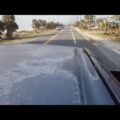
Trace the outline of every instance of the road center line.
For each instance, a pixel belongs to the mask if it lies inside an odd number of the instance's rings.
[[[72,30],[71,28],[71,30],[72,35],[73,39],[75,45],[76,43],[75,37]]]
[[[56,38],[62,31],[63,33],[63,30],[60,31],[60,32],[53,36],[47,41],[43,44],[46,45]]]

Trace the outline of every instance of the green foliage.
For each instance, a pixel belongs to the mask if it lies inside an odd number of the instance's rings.
[[[0,23],[0,39],[2,34],[2,33],[5,29],[4,24],[1,20]]]
[[[15,21],[15,16],[13,15],[3,15],[2,18],[2,22],[4,23],[4,27],[7,31],[6,35],[8,39],[12,39],[13,37],[13,32],[14,32],[19,28],[16,22]]]
[[[78,27],[79,27],[80,23],[79,21],[76,21],[75,26]]]
[[[89,31],[94,20],[94,16],[92,15],[85,15],[84,20],[85,23],[88,30],[89,28]]]
[[[52,29],[56,28],[57,24],[56,24],[53,22],[49,22],[48,21],[47,26],[48,29]]]
[[[99,30],[104,30],[105,27],[105,23],[103,19],[99,18],[96,22]]]
[[[55,23],[51,21],[52,22],[48,22],[45,20],[38,19],[40,20],[33,19],[32,22],[32,27],[35,32],[38,32],[42,30],[48,29],[52,29],[56,28],[57,24],[58,23]]]

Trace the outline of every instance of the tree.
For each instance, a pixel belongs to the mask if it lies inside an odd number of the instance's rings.
[[[41,23],[42,21],[42,26],[45,28],[47,24],[46,20],[42,20]]]
[[[76,21],[75,26],[78,27],[79,27],[80,23],[79,21]]]
[[[15,21],[15,16],[13,15],[3,15],[2,18],[2,20],[4,24],[5,28],[7,31],[6,35],[8,39],[12,39],[13,37],[13,32],[15,32],[18,28],[18,26],[16,22]]]
[[[109,34],[111,29],[112,29],[112,24],[106,20],[102,21],[105,22],[103,24],[104,28],[104,32],[105,34]]]
[[[53,29],[56,28],[57,24],[53,22],[48,22],[47,25],[48,30],[49,29]]]
[[[39,18],[38,23],[39,29],[38,27],[39,31],[40,31],[42,27],[42,23],[43,25],[41,18],[40,20]]]
[[[113,28],[112,24],[106,20],[101,18],[99,18],[99,20],[98,18],[96,22],[99,30],[103,30],[105,34],[106,33],[110,33],[110,32]]]
[[[94,16],[92,15],[85,15],[84,20],[88,29],[89,31],[94,20]]]
[[[80,21],[80,28],[85,28],[85,22],[82,18]]]
[[[35,19],[33,19],[32,22],[32,27],[36,33],[37,31],[38,33],[39,27],[39,22]]]
[[[43,29],[44,30],[45,30],[47,26],[47,24],[46,20],[44,20],[42,21]]]
[[[32,22],[32,27],[36,33],[37,32],[38,32],[42,30],[45,30],[47,26],[47,21],[45,20],[38,19],[40,20],[33,19]]]
[[[0,23],[0,39],[2,34],[2,33],[5,29],[4,24],[1,20]]]
[[[32,27],[34,30],[36,32],[47,29],[52,29],[56,28],[57,24],[57,23],[52,22],[48,22],[45,20],[38,19],[40,20],[33,19],[32,22]],[[61,23],[61,25],[62,25],[62,24]]]
[[[39,26],[39,30],[45,30],[46,26],[47,28],[47,24],[46,20],[39,20],[41,19],[38,20]]]
[[[103,19],[101,18],[100,18],[96,20],[97,25],[99,30],[104,30],[105,24]]]

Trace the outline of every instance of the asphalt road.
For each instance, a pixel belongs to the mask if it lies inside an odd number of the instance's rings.
[[[51,45],[62,46],[75,47],[86,48],[92,51],[103,65],[108,71],[116,71],[120,70],[120,69],[116,63],[116,61],[114,63],[114,59],[116,60],[117,56],[119,57],[119,55],[114,52],[112,54],[112,60],[111,57],[111,51],[106,48],[104,48],[101,50],[99,46],[95,45],[91,42],[82,37],[73,27],[69,26],[65,27],[64,29],[48,33],[48,34],[41,36],[35,40],[30,42],[26,42],[26,43],[31,44],[36,44]],[[116,58],[114,57],[116,54]],[[110,58],[109,56],[110,54]]]

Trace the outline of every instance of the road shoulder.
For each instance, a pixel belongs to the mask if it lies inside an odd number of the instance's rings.
[[[49,30],[41,33],[38,33],[40,34],[31,38],[32,37],[30,37],[22,39],[18,39],[20,38],[17,39],[9,40],[0,40],[0,44],[19,44],[29,42],[34,41],[43,35],[47,35],[46,34],[55,32],[55,30]]]
[[[91,35],[90,37],[90,34],[83,33],[83,31],[78,29],[79,28],[75,28],[75,29],[82,37],[91,42],[92,42],[92,44],[96,46],[103,54],[106,54],[104,55],[108,57],[106,58],[108,58],[115,64],[120,68],[120,41],[116,41],[116,42],[112,40],[109,40],[105,39],[105,40],[99,37],[98,37]]]

